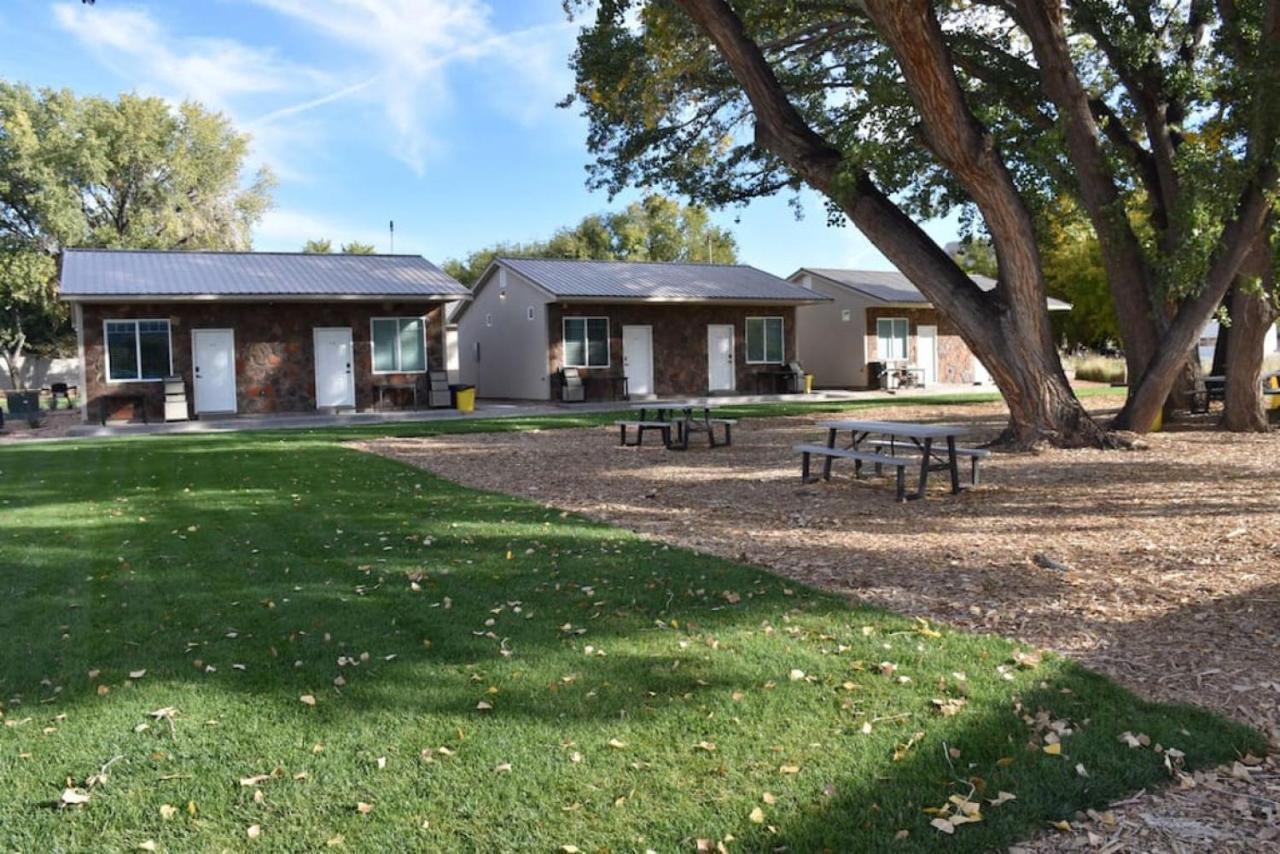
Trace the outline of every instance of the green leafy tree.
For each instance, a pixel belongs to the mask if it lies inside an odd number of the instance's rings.
[[[264,169],[246,179],[244,168],[249,138],[235,131],[226,117],[189,102],[174,108],[161,99],[125,94],[114,100],[95,97],[80,98],[66,90],[34,90],[27,85],[0,82],[0,242],[4,255],[4,314],[0,318],[0,341],[35,352],[64,340],[68,329],[64,308],[50,294],[56,293],[54,256],[64,247],[183,249],[248,249],[252,228],[270,204],[273,177]]]
[[[340,249],[341,253],[345,254],[366,255],[375,254],[375,247],[371,244],[364,243],[357,241],[352,241],[342,245]]]
[[[328,254],[333,252],[332,242],[328,239],[310,239],[305,242],[302,248],[302,252],[308,254]]]
[[[656,194],[630,204],[621,211],[589,215],[574,226],[560,229],[550,239],[528,243],[502,243],[473,252],[464,258],[447,260],[443,268],[458,281],[469,286],[475,283],[496,256],[548,257],[593,260],[737,263],[737,244],[730,232],[712,224],[706,208],[682,205],[678,201]]]
[[[56,265],[52,257],[31,247],[22,241],[7,239],[0,241],[0,357],[4,360],[13,388],[23,388],[23,380],[19,368],[23,355],[45,355],[55,349],[64,335],[66,312],[59,302],[55,285]]]
[[[1280,1],[1156,3],[1044,0],[944,4],[921,0],[866,0],[857,4],[755,0],[606,0],[570,4],[594,17],[578,37],[575,98],[588,119],[593,185],[616,191],[628,186],[668,186],[704,204],[728,204],[808,185],[826,197],[831,222],[852,222],[952,320],[999,384],[1011,409],[1008,439],[1020,445],[1097,443],[1109,441],[1072,394],[1058,361],[1045,302],[1048,288],[1036,238],[1037,209],[1062,193],[1078,198],[1096,234],[1137,382],[1117,424],[1146,430],[1168,395],[1203,322],[1220,301],[1264,222],[1277,179]],[[918,224],[957,208],[981,223],[999,259],[998,287],[983,293]],[[1212,149],[1189,130],[1194,120],[1229,141]],[[1128,208],[1146,200],[1151,228],[1133,229]]]

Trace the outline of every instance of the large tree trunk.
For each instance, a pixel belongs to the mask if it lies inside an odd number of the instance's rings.
[[[1017,194],[990,137],[984,134],[964,104],[938,25],[927,0],[870,3],[873,18],[889,33],[917,101],[930,126],[925,131],[938,157],[957,175],[978,203],[994,240],[1000,268],[1000,282],[992,294],[983,293],[926,233],[877,188],[867,172],[845,162],[842,153],[813,130],[797,112],[757,44],[746,33],[740,18],[724,0],[677,0],[695,22],[711,39],[750,99],[756,118],[756,142],[783,160],[797,176],[835,202],[851,220],[957,327],[962,337],[991,373],[1010,407],[1009,441],[1023,447],[1048,441],[1060,445],[1099,445],[1106,437],[1074,395],[1062,371],[1049,325],[1044,284],[1030,216]]]
[[[1141,244],[1130,223],[1115,177],[1101,141],[1101,134],[1089,96],[1075,70],[1066,32],[1061,0],[1015,0],[1015,17],[1028,37],[1040,71],[1041,85],[1059,112],[1071,164],[1075,171],[1081,198],[1097,236],[1123,342],[1128,376],[1135,379],[1144,373],[1158,345],[1157,309],[1152,303],[1154,274],[1145,258]],[[1151,182],[1158,185],[1161,173],[1151,164]]]
[[[1228,341],[1225,371],[1226,381],[1223,427],[1234,432],[1264,432],[1269,429],[1261,391],[1261,374],[1264,356],[1264,343],[1267,332],[1275,323],[1277,316],[1275,271],[1270,246],[1262,242],[1241,268],[1241,277],[1258,277],[1261,283],[1238,281],[1232,290],[1230,305],[1231,331]]]

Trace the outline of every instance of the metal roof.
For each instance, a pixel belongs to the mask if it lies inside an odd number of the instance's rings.
[[[930,300],[901,273],[896,271],[876,271],[805,267],[801,271],[811,273],[885,303],[917,303],[923,305],[930,305]],[[978,275],[969,276],[981,290],[989,291],[995,288],[996,280]],[[1049,310],[1069,310],[1072,305],[1050,296],[1047,301]]]
[[[364,255],[246,252],[100,250],[68,249],[63,254],[60,289],[64,298],[71,300],[146,298],[208,298],[231,297],[295,299],[392,297],[397,298],[468,297],[471,292],[424,258],[413,255]]]
[[[500,257],[494,261],[524,276],[558,299],[644,300],[653,301],[700,301],[723,300],[774,302],[816,302],[827,298],[751,266],[684,263],[628,262]]]

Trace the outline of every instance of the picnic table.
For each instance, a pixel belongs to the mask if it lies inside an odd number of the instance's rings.
[[[823,478],[829,480],[833,463],[836,458],[852,459],[855,463],[855,475],[860,475],[862,463],[875,464],[877,472],[886,466],[896,468],[898,500],[924,498],[930,471],[944,470],[949,472],[953,494],[961,493],[958,457],[965,456],[973,459],[972,483],[977,483],[977,461],[988,454],[983,449],[957,449],[956,440],[970,432],[967,426],[872,420],[833,420],[819,422],[818,426],[827,430],[826,445],[797,444],[794,449],[803,454],[802,479],[810,483],[809,461],[811,456],[823,456]],[[905,496],[905,469],[919,457],[919,479],[915,493]],[[850,433],[850,444],[843,448],[837,447],[837,437],[844,432]],[[899,450],[907,453],[899,457]],[[944,448],[935,447],[940,442]]]
[[[622,445],[627,445],[627,429],[633,426],[637,432],[636,445],[641,445],[645,430],[657,430],[662,434],[665,446],[670,449],[687,450],[689,446],[689,437],[694,432],[706,432],[710,448],[731,445],[731,427],[738,422],[733,419],[713,417],[711,403],[707,401],[689,400],[690,401],[661,403],[653,402],[635,404],[630,408],[637,413],[635,419],[616,421],[621,430]],[[724,438],[722,442],[717,441],[715,429],[718,425],[724,429]]]

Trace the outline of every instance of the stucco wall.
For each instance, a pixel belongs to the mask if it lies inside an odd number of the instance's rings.
[[[871,305],[871,301],[847,288],[829,283],[819,277],[804,273],[792,277],[792,281],[819,294],[831,297],[833,302],[801,306],[796,309],[796,321],[799,335],[797,352],[806,372],[814,374],[816,387],[846,388],[863,387],[866,383],[865,366],[866,309]]]
[[[205,303],[87,304],[82,307],[87,411],[89,418],[98,419],[102,394],[145,394],[150,418],[159,419],[163,414],[162,382],[106,382],[103,342],[105,319],[170,319],[172,369],[186,381],[188,405],[194,418],[191,329],[224,328],[234,329],[236,372],[237,406],[240,413],[298,412],[315,410],[314,327],[351,327],[354,350],[354,380],[357,409],[368,409],[374,401],[370,318],[393,316],[425,316],[428,368],[444,368],[442,311],[439,303],[264,303],[209,302]],[[425,390],[427,383],[423,374],[378,374],[378,380],[416,382]]]
[[[549,395],[547,356],[546,294],[513,271],[498,266],[477,284],[473,301],[458,322],[459,369],[462,382],[475,384],[478,396],[489,398],[547,399]]]
[[[908,361],[912,364],[917,364],[917,330],[920,325],[933,325],[938,328],[937,349],[937,382],[952,384],[970,383],[974,381],[973,356],[952,322],[934,308],[909,308],[875,307],[866,309],[866,349],[868,361],[879,361],[876,321],[880,318],[906,318],[908,322]]]
[[[735,332],[735,390],[744,393],[756,393],[756,373],[768,366],[746,363],[745,320],[749,317],[778,316],[783,317],[785,362],[795,359],[795,309],[790,306],[744,306],[740,305],[632,303],[572,304],[553,303],[548,306],[547,333],[550,339],[551,371],[559,371],[563,363],[563,342],[562,319],[566,317],[607,317],[610,322],[610,367],[606,369],[582,369],[584,378],[599,374],[622,374],[622,333],[624,325],[647,325],[652,327],[654,390],[658,396],[705,395],[708,391],[708,324],[733,325]]]

